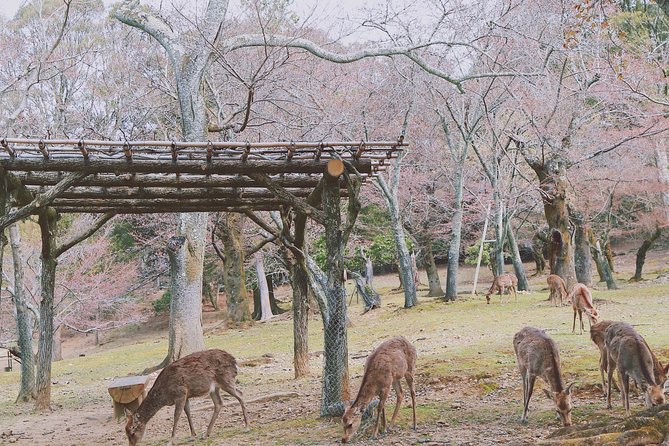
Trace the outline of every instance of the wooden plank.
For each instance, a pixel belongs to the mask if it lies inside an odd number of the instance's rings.
[[[116,378],[108,387],[108,391],[114,402],[122,404],[127,404],[132,402],[142,396],[145,388],[150,378],[149,376],[127,376],[129,377]]]

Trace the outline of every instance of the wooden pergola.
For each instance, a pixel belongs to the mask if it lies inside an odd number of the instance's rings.
[[[152,213],[218,211],[271,210],[295,203],[290,198],[305,198],[312,192],[328,168],[336,170],[345,164],[367,178],[386,168],[389,160],[397,156],[406,144],[402,136],[394,141],[376,141],[268,142],[260,143],[238,142],[127,141],[4,138],[0,140],[0,175],[8,177],[8,192],[20,187],[36,200],[42,197],[41,207],[49,206],[60,213]],[[346,196],[346,186],[342,183],[342,196]]]

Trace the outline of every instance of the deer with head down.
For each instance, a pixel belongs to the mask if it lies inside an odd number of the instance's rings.
[[[222,389],[238,400],[241,405],[245,425],[249,426],[245,405],[240,392],[236,388],[235,383],[238,370],[235,358],[227,352],[217,349],[212,349],[188,355],[170,364],[162,370],[143,402],[133,414],[129,415],[125,429],[130,446],[136,446],[143,437],[148,421],[164,406],[175,406],[172,434],[169,445],[175,440],[177,426],[182,410],[186,413],[192,437],[196,436],[191,417],[189,399],[209,394],[214,402],[214,411],[206,432],[206,438],[210,435],[214,424],[221,409],[222,400],[218,389]]]
[[[583,311],[587,315],[590,327],[598,322],[599,314],[596,308],[594,307],[591,293],[587,286],[581,283],[576,283],[572,288],[572,290],[567,299],[571,302],[573,310],[573,326],[572,333],[575,333],[576,316],[578,312],[580,323],[580,334],[583,334],[584,326],[582,317]]]
[[[514,274],[510,273],[504,273],[495,277],[491,286],[486,295],[487,304],[491,303],[490,302],[490,294],[498,293],[500,297],[500,302],[502,302],[502,295],[508,288],[509,292],[513,291],[515,302],[517,302],[517,286],[518,282],[517,278]]]
[[[663,367],[652,352],[645,340],[631,325],[623,322],[612,322],[605,331],[605,346],[607,354],[608,382],[607,408],[611,408],[612,374],[617,368],[622,400],[626,415],[630,415],[629,398],[629,381],[631,377],[644,393],[646,406],[649,407],[665,404],[664,387],[669,371],[669,364]]]
[[[353,403],[347,407],[342,418],[344,431],[341,442],[346,443],[355,434],[360,426],[362,415],[374,397],[378,397],[377,416],[373,434],[374,438],[378,435],[380,420],[383,424],[382,431],[386,429],[386,420],[384,406],[392,385],[395,390],[398,399],[389,426],[393,426],[403,400],[403,392],[400,381],[404,376],[409,387],[412,402],[413,416],[413,429],[416,429],[416,408],[414,382],[414,378],[416,358],[416,350],[404,337],[396,337],[382,343],[367,357],[363,379],[357,396]]]
[[[559,306],[561,307],[563,303],[563,299],[567,297],[569,293],[568,292],[564,280],[558,275],[552,274],[547,277],[547,283],[549,287],[550,291],[550,300],[555,306]]]
[[[557,346],[554,341],[541,330],[531,327],[526,327],[515,334],[513,342],[517,361],[522,380],[523,390],[523,413],[521,421],[526,424],[528,417],[529,403],[532,395],[536,377],[540,378],[549,385],[550,391],[544,389],[545,394],[555,403],[557,412],[565,427],[572,424],[571,417],[572,406],[571,401],[571,391],[572,383],[565,387],[561,373],[559,353]]]

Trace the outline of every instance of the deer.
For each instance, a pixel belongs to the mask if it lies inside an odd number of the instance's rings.
[[[496,292],[500,295],[500,302],[502,302],[502,295],[506,289],[513,292],[516,303],[517,301],[517,297],[516,290],[518,281],[516,276],[511,273],[504,273],[495,277],[491,286],[486,295],[487,304],[490,304],[490,295]]]
[[[644,393],[646,407],[650,408],[665,403],[664,388],[669,370],[669,364],[663,367],[654,355],[643,337],[629,324],[622,322],[614,322],[605,330],[605,345],[608,356],[608,383],[607,408],[612,409],[611,398],[613,373],[617,368],[622,401],[626,416],[630,416],[629,393],[629,381],[631,377]]]
[[[417,355],[415,347],[403,337],[395,337],[380,344],[367,358],[362,382],[356,398],[352,404],[346,407],[342,420],[344,432],[341,441],[345,443],[358,431],[363,413],[373,398],[378,396],[377,416],[373,433],[373,438],[378,435],[380,421],[382,417],[382,432],[386,430],[385,402],[390,392],[391,386],[395,389],[397,400],[389,428],[393,425],[397,417],[404,394],[400,382],[401,378],[404,377],[408,385],[411,397],[413,414],[413,429],[416,430],[416,398],[414,384],[415,363]]]
[[[608,355],[605,344],[605,331],[615,322],[613,321],[604,320],[595,324],[590,327],[590,336],[592,341],[598,348],[600,352],[599,366],[602,383],[602,388],[604,396],[607,397],[607,385],[606,374],[608,370]],[[618,389],[617,385],[614,381],[613,385]]]
[[[547,277],[547,283],[549,287],[550,291],[550,301],[556,306],[558,306],[558,298],[559,300],[559,306],[561,307],[563,303],[563,299],[568,296],[568,292],[564,281],[559,275],[552,274]]]
[[[209,394],[214,404],[214,411],[206,432],[206,438],[210,435],[214,424],[221,409],[222,400],[218,389],[222,389],[238,400],[241,405],[245,426],[249,425],[245,406],[241,393],[236,389],[235,382],[238,371],[237,363],[234,357],[225,351],[217,349],[210,349],[188,355],[173,362],[162,370],[146,397],[134,413],[129,414],[125,428],[130,446],[136,446],[143,438],[147,424],[162,407],[175,405],[174,420],[171,439],[167,445],[171,446],[176,436],[177,426],[182,410],[186,413],[192,438],[196,436],[191,417],[189,399]]]
[[[571,414],[572,409],[571,400],[571,390],[573,383],[565,387],[561,373],[560,361],[558,348],[555,342],[541,330],[533,327],[525,327],[514,335],[513,344],[518,366],[521,376],[523,388],[523,414],[521,420],[522,424],[528,422],[529,403],[533,392],[536,377],[539,377],[550,386],[550,390],[543,389],[548,398],[555,403],[558,415],[564,426],[572,425]]]
[[[582,334],[584,330],[582,315],[584,311],[588,317],[589,327],[591,327],[598,322],[599,314],[596,308],[594,307],[591,293],[587,286],[581,283],[576,283],[572,288],[572,290],[567,299],[571,302],[573,310],[573,324],[572,333],[575,333],[576,316],[578,312],[580,323],[580,334]]]

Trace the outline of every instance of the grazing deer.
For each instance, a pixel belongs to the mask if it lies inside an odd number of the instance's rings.
[[[515,334],[513,342],[516,357],[523,384],[523,413],[521,421],[527,423],[529,404],[532,395],[536,377],[541,377],[549,386],[551,390],[543,389],[547,396],[555,403],[558,414],[565,426],[571,425],[571,391],[572,383],[565,388],[560,369],[560,361],[558,348],[554,341],[541,330],[531,327],[526,327]]]
[[[374,397],[379,396],[379,403],[377,409],[377,416],[373,436],[376,437],[379,431],[379,424],[382,417],[383,429],[385,432],[386,420],[384,406],[392,385],[395,390],[397,397],[397,401],[390,424],[391,428],[398,414],[403,397],[403,392],[400,382],[402,376],[406,379],[411,395],[413,414],[413,428],[416,429],[416,408],[414,382],[414,377],[416,357],[416,350],[404,337],[396,337],[382,343],[370,354],[366,361],[364,374],[358,394],[353,404],[347,407],[342,418],[344,432],[341,442],[345,443],[356,433],[360,425],[362,414]]]
[[[513,292],[515,301],[517,302],[517,297],[516,290],[518,281],[516,276],[511,273],[504,273],[495,277],[491,286],[486,295],[487,304],[491,303],[490,302],[490,295],[496,292],[500,295],[500,302],[502,302],[502,295],[506,289]]]
[[[581,283],[576,283],[573,287],[571,292],[568,296],[567,299],[571,302],[573,310],[573,326],[572,333],[575,333],[576,316],[578,312],[580,323],[580,334],[583,334],[584,326],[582,317],[583,311],[587,315],[590,327],[598,322],[599,316],[597,309],[593,306],[592,296],[587,286]]]
[[[605,333],[611,324],[616,323],[613,321],[604,320],[592,325],[590,328],[590,335],[591,339],[599,349],[600,353],[599,365],[602,384],[602,389],[605,397],[607,395],[607,382],[605,374],[608,369],[608,355],[605,344]],[[617,384],[614,381],[613,385],[618,388]]]
[[[547,277],[547,284],[549,285],[550,293],[550,301],[556,306],[558,306],[558,298],[559,300],[559,306],[561,307],[563,303],[563,299],[567,297],[569,293],[568,292],[564,281],[559,275],[552,274]]]
[[[655,357],[642,336],[629,324],[621,322],[614,322],[605,330],[605,345],[608,355],[608,385],[607,408],[611,408],[612,377],[614,370],[618,369],[618,377],[620,384],[621,396],[626,415],[630,416],[629,399],[629,379],[633,378],[645,395],[645,402],[647,407],[665,404],[664,387],[669,369],[669,365],[663,367]]]
[[[227,352],[217,349],[213,349],[190,354],[170,364],[160,373],[145,399],[134,414],[129,415],[125,430],[128,437],[130,446],[135,446],[143,437],[147,423],[162,407],[175,405],[173,430],[169,445],[175,440],[178,421],[182,411],[186,413],[192,437],[196,436],[191,417],[189,403],[189,398],[202,396],[209,393],[214,403],[214,412],[207,429],[206,436],[210,435],[215,421],[221,409],[222,402],[219,389],[222,389],[237,399],[241,405],[245,425],[248,425],[246,409],[241,394],[236,390],[235,381],[238,370],[235,358]]]

